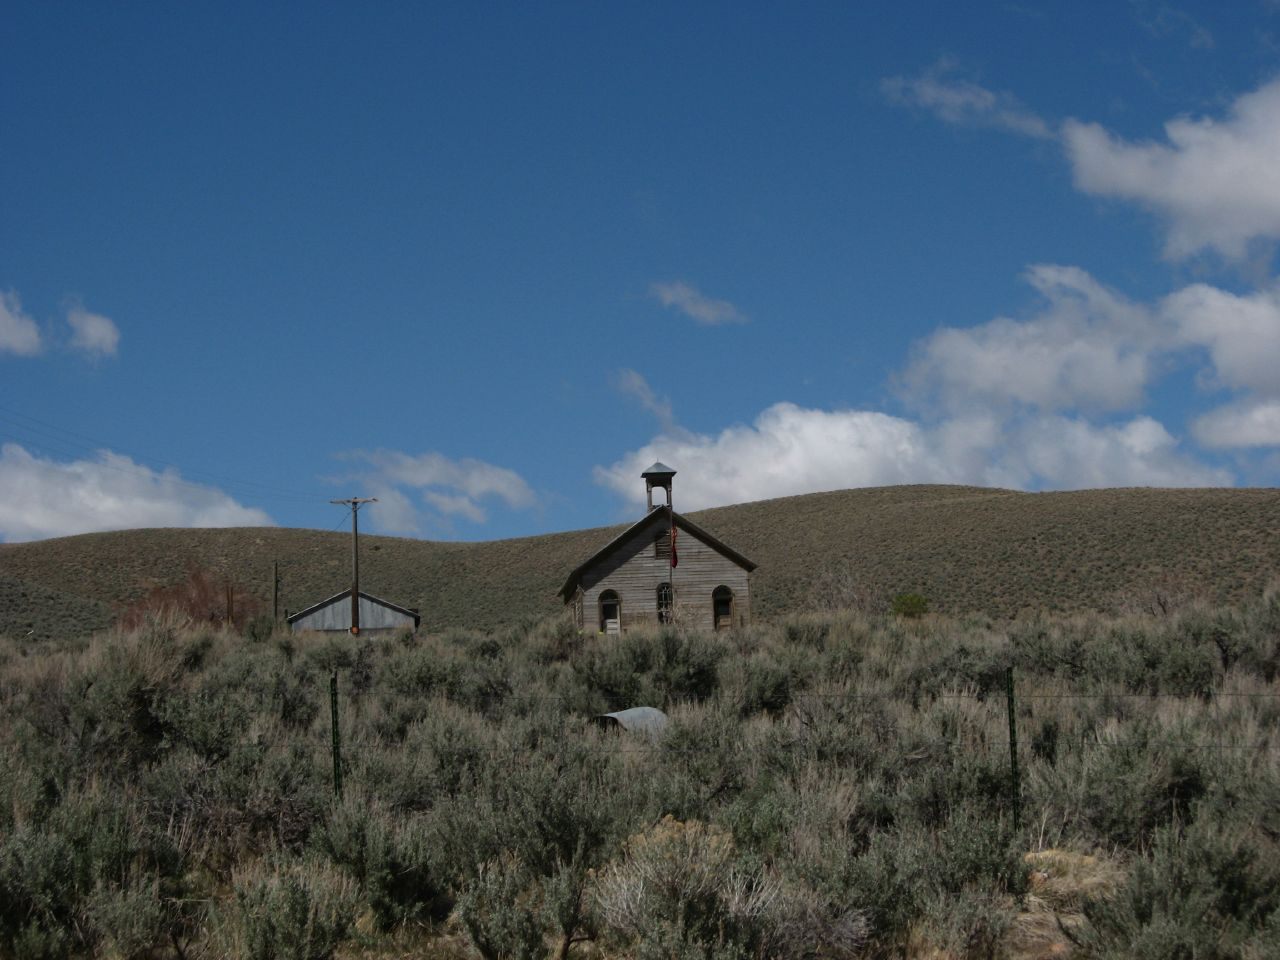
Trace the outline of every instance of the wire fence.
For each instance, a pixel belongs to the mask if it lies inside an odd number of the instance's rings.
[[[833,748],[806,733],[814,721],[806,708],[816,702],[824,705],[913,704],[919,716],[931,716],[921,705],[970,702],[986,707],[987,717],[964,717],[964,728],[949,736],[922,735],[897,728],[893,723],[877,728],[874,720],[841,718],[831,722],[852,734],[836,751],[855,752],[860,747],[882,748],[891,744],[905,752],[904,762],[915,763],[961,753],[1003,754],[1013,764],[1018,754],[1062,754],[1091,750],[1218,752],[1238,756],[1280,757],[1280,719],[1272,734],[1250,729],[1248,739],[1117,735],[1104,728],[1055,731],[1051,748],[1031,737],[1018,737],[1018,727],[1039,719],[1026,704],[1080,702],[1184,702],[1208,709],[1214,701],[1255,703],[1280,700],[1280,689],[1269,691],[1216,690],[1205,695],[1162,692],[1099,691],[1077,692],[1019,692],[1010,671],[1007,691],[951,690],[933,693],[902,691],[795,691],[784,709],[771,711],[775,722],[790,714],[800,725],[778,733],[766,744],[741,734],[732,740],[714,739],[699,743],[688,742],[697,731],[683,728],[678,719],[660,730],[626,731],[619,726],[596,739],[584,733],[593,722],[603,722],[608,714],[583,711],[584,698],[552,694],[507,693],[495,696],[495,703],[518,710],[540,707],[562,710],[560,728],[551,734],[544,730],[500,744],[459,744],[455,749],[459,755],[525,764],[577,756],[644,757],[657,761],[739,757],[757,750],[830,753]],[[989,725],[1010,723],[1010,736],[988,736]],[[1129,722],[1152,717],[1129,717]]]

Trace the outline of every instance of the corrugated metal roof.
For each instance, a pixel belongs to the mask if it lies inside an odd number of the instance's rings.
[[[291,624],[305,617],[338,601],[350,601],[351,591],[349,588],[289,616],[286,622]],[[370,602],[393,610],[402,614],[413,618],[416,628],[420,623],[421,616],[417,610],[405,607],[360,591],[359,597]]]

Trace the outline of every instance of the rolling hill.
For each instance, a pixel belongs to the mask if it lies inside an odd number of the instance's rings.
[[[1028,610],[1103,609],[1170,583],[1224,602],[1257,593],[1280,574],[1280,489],[1123,489],[1038,493],[951,486],[899,486],[812,494],[692,512],[689,517],[758,563],[752,586],[755,615],[772,618],[812,607],[860,602],[877,607],[899,592],[919,592],[936,611],[1009,617]],[[345,588],[349,582],[349,533],[250,527],[246,529],[147,529],[93,534],[0,546],[0,635],[42,637],[76,635],[109,626],[122,606],[198,567],[237,581],[270,605],[272,561],[280,562],[282,607],[295,611]],[[570,570],[624,527],[620,526],[489,542],[440,542],[366,535],[361,538],[362,589],[421,610],[425,630],[462,626],[489,630],[559,611],[557,590]]]

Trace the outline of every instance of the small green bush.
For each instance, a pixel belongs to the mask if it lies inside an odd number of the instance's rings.
[[[180,935],[181,925],[178,905],[163,898],[158,880],[139,879],[124,886],[104,886],[95,891],[89,902],[88,912],[109,955],[127,960],[147,960],[159,948],[182,942]]]
[[[1244,957],[1250,946],[1260,946],[1275,933],[1274,923],[1280,910],[1280,868],[1274,843],[1260,844],[1258,839],[1201,818],[1184,831],[1173,825],[1158,830],[1149,856],[1140,856],[1130,869],[1127,880],[1113,896],[1085,904],[1085,913],[1091,924],[1085,934],[1086,955],[1104,960],[1163,960],[1170,957]]]
[[[902,593],[893,597],[891,604],[891,612],[897,616],[914,619],[924,616],[928,611],[928,601],[923,595],[916,593]]]
[[[322,863],[273,858],[238,869],[233,876],[233,899],[219,913],[215,938],[225,955],[251,960],[328,960],[351,930],[358,904],[358,891],[354,882]]]
[[[366,901],[380,930],[387,930],[404,922],[442,921],[453,905],[432,861],[433,839],[427,826],[420,817],[396,817],[350,792],[342,804],[337,805],[317,831],[314,844],[332,862],[348,870],[361,883]]]
[[[474,876],[463,887],[458,903],[458,912],[473,944],[485,960],[539,960],[547,954],[540,920],[540,892],[534,878],[517,858],[508,854],[480,865]]]

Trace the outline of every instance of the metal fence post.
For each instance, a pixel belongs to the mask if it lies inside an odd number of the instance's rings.
[[[338,676],[336,671],[331,675],[330,684],[331,718],[332,726],[333,781],[335,798],[341,799],[343,791],[341,767],[341,751],[338,706]]]
[[[1006,672],[1007,703],[1011,773],[1011,796],[1013,807],[1014,830],[1019,832],[1021,823],[1021,807],[1016,720],[1016,707],[1014,690],[1013,669],[1011,665]]]

